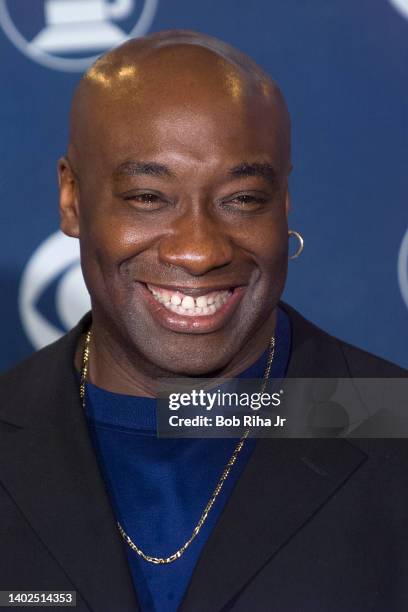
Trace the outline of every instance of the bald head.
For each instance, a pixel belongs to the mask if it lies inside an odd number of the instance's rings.
[[[164,104],[169,108],[178,107],[196,113],[204,107],[215,113],[223,110],[240,113],[245,118],[256,112],[269,115],[273,126],[273,136],[278,140],[283,171],[290,171],[290,119],[282,93],[276,83],[250,58],[226,43],[210,36],[186,30],[170,30],[131,40],[100,57],[83,76],[75,92],[71,111],[69,151],[71,159],[78,165],[83,154],[88,155],[94,131],[102,129],[111,114],[123,114],[123,107],[132,108],[136,117],[141,120],[146,112],[151,113]]]

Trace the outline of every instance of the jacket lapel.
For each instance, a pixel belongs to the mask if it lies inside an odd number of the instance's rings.
[[[248,583],[262,567],[276,556],[280,550],[330,497],[337,489],[341,487],[365,459],[364,454],[343,440],[302,440],[264,439],[259,441],[253,456],[240,479],[204,549],[181,607],[182,612],[206,612],[210,610],[219,611]],[[280,586],[271,584],[271,592]]]
[[[343,439],[281,439],[260,439],[251,458],[224,509],[201,555],[181,607],[182,612],[220,610],[237,595],[262,567],[276,556],[280,550],[330,497],[339,488],[344,485],[367,457],[364,453]],[[287,376],[293,378],[334,377],[349,376],[344,359],[335,341],[305,322],[294,310],[282,304],[290,315],[292,323],[292,352]]]
[[[8,427],[0,427],[0,480],[31,526],[63,570],[89,608],[98,612],[116,610],[127,612],[138,610],[136,598],[123,544],[119,534],[91,443],[78,394],[78,383],[73,365],[73,357],[78,338],[89,320],[85,318],[77,328],[59,342],[61,348],[46,348],[42,353],[42,359],[34,362],[29,377],[31,384],[29,396],[17,393],[3,410],[0,419],[8,423]],[[44,373],[49,381],[44,385]]]

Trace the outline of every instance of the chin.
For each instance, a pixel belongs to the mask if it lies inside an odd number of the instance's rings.
[[[208,360],[191,356],[187,354],[183,359],[175,358],[171,358],[162,354],[160,355],[145,355],[151,363],[165,372],[168,372],[170,376],[187,377],[193,377],[206,376],[210,377],[215,373],[226,366],[232,359],[234,355],[220,355],[217,360],[212,359]]]

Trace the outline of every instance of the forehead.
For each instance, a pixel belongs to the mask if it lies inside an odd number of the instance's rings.
[[[285,129],[284,119],[275,98],[271,82],[252,79],[238,68],[223,60],[205,57],[189,53],[182,64],[171,62],[168,54],[136,64],[123,65],[112,72],[108,81],[96,83],[89,87],[80,109],[78,147],[86,150],[88,159],[97,160],[105,165],[117,164],[129,157],[148,158],[165,154],[200,160],[237,157],[243,159],[249,155],[272,157],[279,166]]]
[[[214,169],[233,166],[247,160],[270,161],[279,173],[283,157],[278,123],[265,108],[250,107],[212,106],[203,101],[190,106],[173,104],[166,101],[159,104],[151,104],[144,107],[127,102],[113,105],[109,110],[109,114],[98,111],[95,121],[88,125],[87,145],[84,149],[87,153],[87,166],[96,165],[109,175],[121,164],[129,159],[154,160],[172,167],[178,172],[191,169]]]
[[[172,153],[202,161],[210,157],[221,157],[235,155],[242,157],[242,153],[264,153],[276,157],[279,153],[279,142],[277,126],[261,112],[240,112],[231,108],[213,108],[204,104],[191,107],[182,107],[163,104],[160,108],[156,107],[139,113],[130,108],[119,110],[110,117],[112,118],[93,133],[98,145],[95,150],[112,159],[125,156],[132,152],[143,154],[155,154]]]

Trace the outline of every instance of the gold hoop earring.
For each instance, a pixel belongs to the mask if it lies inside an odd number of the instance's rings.
[[[304,248],[304,240],[302,236],[299,232],[293,230],[289,230],[288,233],[289,238],[292,235],[296,237],[299,243],[299,245],[297,251],[292,255],[287,258],[292,259],[294,259],[300,256]]]

